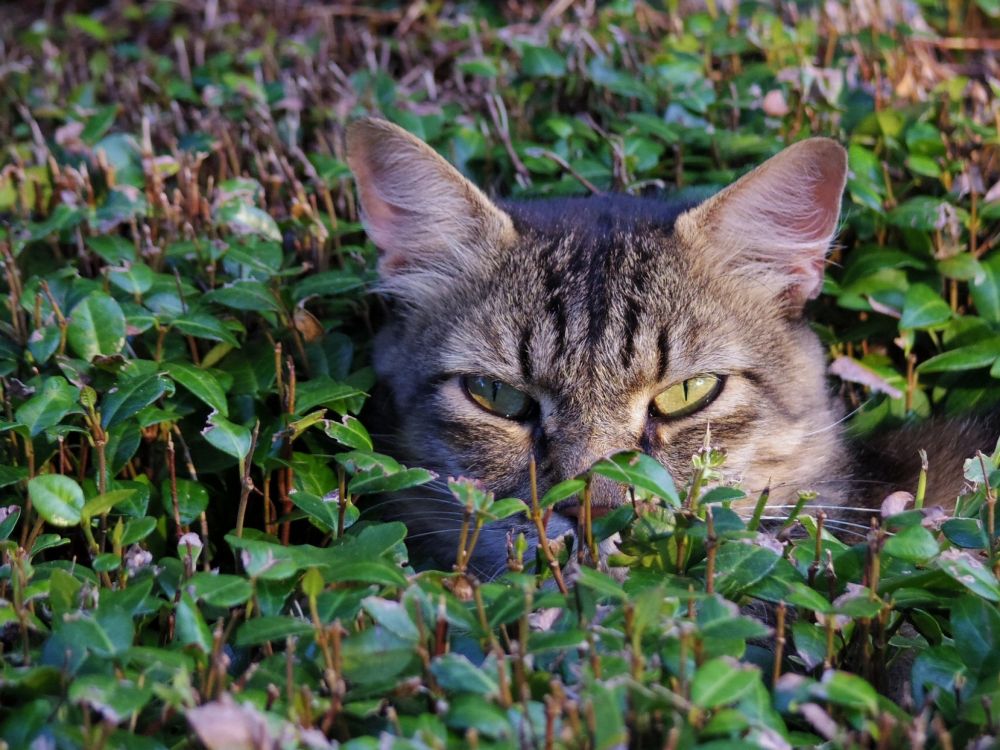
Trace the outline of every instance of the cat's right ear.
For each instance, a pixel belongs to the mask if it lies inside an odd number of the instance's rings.
[[[413,271],[433,269],[452,270],[473,265],[485,250],[513,237],[514,230],[509,216],[494,205],[483,193],[429,146],[403,129],[385,120],[367,118],[352,123],[347,130],[347,162],[355,177],[361,206],[361,218],[368,234],[380,252],[379,270],[384,280]]]
[[[847,153],[837,142],[826,138],[811,138],[791,145],[702,204],[683,215],[676,221],[677,232],[716,273],[732,273],[752,278],[772,289],[792,316],[800,313],[806,301],[818,295],[823,281],[825,259],[837,230],[847,170]]]

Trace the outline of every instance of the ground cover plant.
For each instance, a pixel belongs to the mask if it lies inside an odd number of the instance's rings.
[[[512,195],[664,190],[705,196],[795,138],[830,134],[850,148],[843,235],[815,313],[858,433],[910,418],[988,408],[1000,399],[1000,64],[996,58],[1000,8],[995,2],[715,3],[589,2],[302,4],[291,2],[126,0],[4,9],[0,41],[0,248],[6,297],[0,323],[0,745],[12,748],[505,747],[988,747],[1000,732],[1000,565],[996,511],[1000,456],[968,450],[967,489],[952,516],[922,507],[921,486],[890,498],[870,526],[826,523],[806,492],[782,529],[761,530],[760,514],[743,519],[727,507],[743,490],[715,483],[724,455],[708,444],[676,478],[642,455],[612,456],[591,471],[632,485],[637,501],[592,524],[588,544],[621,530],[625,583],[571,561],[555,541],[535,559],[515,547],[508,574],[496,582],[408,566],[401,524],[379,522],[363,508],[365,498],[432,479],[377,452],[361,415],[373,381],[366,357],[381,305],[373,295],[375,251],[361,233],[341,139],[346,120],[377,111],[429,141],[481,185]],[[496,499],[459,477],[450,486],[467,508],[467,550],[485,520],[521,511],[540,519],[557,500],[586,490],[584,476],[538,497]]]

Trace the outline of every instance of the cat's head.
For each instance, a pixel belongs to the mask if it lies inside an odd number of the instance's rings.
[[[796,143],[702,204],[688,208],[665,200],[609,196],[498,204],[487,197],[425,143],[386,121],[366,118],[348,130],[348,160],[356,178],[365,228],[380,251],[381,290],[391,300],[392,316],[375,341],[374,366],[391,399],[391,448],[404,459],[447,476],[475,476],[500,497],[529,495],[529,457],[537,459],[539,490],[586,470],[597,459],[623,449],[640,449],[659,459],[680,481],[690,474],[691,459],[711,425],[712,443],[728,450],[726,471],[753,493],[769,483],[776,503],[840,470],[843,457],[836,404],[827,393],[824,351],[802,316],[803,305],[820,291],[825,257],[837,227],[847,164],[843,148],[831,140],[816,138]],[[462,513],[441,483],[392,499],[392,512],[444,562],[455,552]],[[533,532],[523,519],[512,519],[484,532],[473,564],[487,576],[503,568],[506,530]],[[601,481],[594,486],[594,507],[610,507],[625,501],[622,487]],[[573,510],[551,516],[553,537],[574,527]]]

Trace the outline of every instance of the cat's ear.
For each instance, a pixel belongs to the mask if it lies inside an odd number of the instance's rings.
[[[347,130],[347,162],[356,179],[364,227],[380,252],[379,271],[385,277],[429,267],[461,267],[474,262],[483,248],[497,244],[515,233],[509,216],[494,205],[486,196],[429,146],[403,129],[385,120],[369,118],[354,122]]]
[[[751,277],[773,289],[792,314],[800,312],[806,301],[818,295],[822,285],[825,259],[837,229],[847,168],[846,150],[835,141],[824,138],[811,138],[790,146],[705,202],[679,218],[676,226],[679,237],[704,259],[716,265],[721,272],[730,271]]]

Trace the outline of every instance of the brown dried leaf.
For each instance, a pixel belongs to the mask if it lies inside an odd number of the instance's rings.
[[[909,504],[913,502],[914,497],[910,492],[902,491],[897,491],[888,495],[883,501],[880,508],[881,516],[884,518],[904,512]]]
[[[191,727],[208,750],[254,750],[271,747],[273,743],[265,718],[250,705],[238,705],[228,695],[224,695],[218,700],[187,711],[186,717]]]
[[[876,392],[884,393],[894,399],[902,397],[902,392],[888,383],[883,377],[856,359],[845,356],[838,356],[829,367],[829,372],[844,380],[865,386]]]

